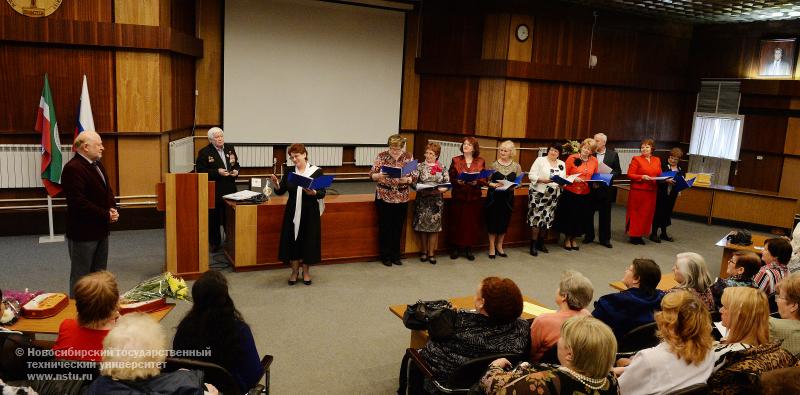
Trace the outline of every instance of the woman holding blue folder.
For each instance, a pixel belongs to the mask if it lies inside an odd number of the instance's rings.
[[[295,285],[298,279],[300,262],[302,262],[304,285],[311,285],[310,265],[321,261],[321,224],[320,217],[324,208],[323,200],[326,194],[326,189],[312,189],[302,188],[293,183],[289,182],[289,174],[293,173],[308,178],[314,179],[324,174],[322,169],[308,163],[308,154],[304,144],[292,144],[286,151],[295,166],[287,167],[285,175],[281,179],[279,184],[276,175],[271,175],[271,179],[277,186],[273,191],[278,195],[290,192],[285,208],[279,247],[279,259],[291,266],[292,271],[287,285]]]
[[[596,140],[587,137],[580,145],[578,153],[570,155],[565,162],[566,172],[566,177],[575,176],[571,183],[564,187],[557,206],[555,216],[555,229],[565,235],[564,250],[580,250],[575,238],[586,233],[587,218],[591,215],[592,205],[589,194],[590,188],[586,181],[590,180],[593,174],[597,172],[599,164],[597,158],[592,155],[596,148]]]
[[[511,217],[514,201],[514,186],[501,189],[505,185],[501,181],[515,182],[518,176],[522,175],[521,165],[513,160],[515,152],[515,145],[511,140],[505,140],[498,146],[498,159],[491,164],[489,169],[496,170],[489,179],[486,206],[486,221],[489,243],[488,257],[494,260],[496,255],[507,257],[503,247],[503,242]]]
[[[650,240],[658,243],[662,240],[671,242],[675,240],[667,234],[667,228],[671,223],[671,217],[679,191],[675,186],[675,181],[671,178],[662,183],[658,183],[658,187],[655,212],[650,236]],[[667,161],[662,167],[662,172],[674,172],[678,175],[685,175],[679,166],[679,162],[684,152],[680,148],[676,147],[671,150]],[[657,235],[660,228],[661,236]]]
[[[406,139],[398,134],[393,134],[388,139],[388,149],[378,154],[369,173],[372,180],[376,182],[375,204],[378,212],[378,231],[380,260],[384,266],[402,265],[401,256],[401,237],[405,224],[409,195],[409,185],[415,182],[417,172],[416,168],[403,175],[403,169],[412,161],[412,157],[405,149]]]
[[[653,155],[654,143],[653,139],[645,139],[640,146],[641,155],[633,157],[628,168],[627,175],[631,182],[626,214],[626,230],[632,244],[644,245],[645,243],[642,238],[651,227],[655,210],[656,200],[657,182],[655,178],[661,174],[661,162],[659,158]]]
[[[486,180],[480,178],[470,181],[463,181],[459,176],[469,173],[479,173],[485,169],[485,160],[478,155],[480,154],[477,139],[473,137],[464,137],[460,149],[462,155],[453,157],[449,170],[450,179],[453,185],[452,192],[452,198],[449,205],[448,214],[448,239],[453,249],[450,256],[451,259],[457,259],[461,254],[471,261],[475,259],[470,248],[478,242],[478,238],[481,233],[480,228],[483,208],[481,187],[487,184]]]

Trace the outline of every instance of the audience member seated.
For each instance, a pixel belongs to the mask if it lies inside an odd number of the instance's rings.
[[[769,342],[769,327],[768,323],[769,309],[766,295],[758,289],[745,287],[728,287],[723,293],[720,311],[723,325],[728,329],[727,335],[714,348],[716,361],[713,374],[709,378],[708,383],[712,394],[737,394],[749,392],[749,383],[746,379],[747,373],[760,374],[765,371],[792,366],[797,363],[797,359],[789,352],[781,348],[779,344]]]
[[[711,323],[710,314],[706,307],[692,292],[681,290],[666,294],[661,303],[661,311],[654,314],[661,343],[655,347],[641,350],[629,360],[623,358],[617,363],[622,367],[614,368],[615,373],[619,374],[619,386],[621,395],[648,394],[667,394],[676,390],[700,383],[705,383],[712,372],[715,360],[712,348]]]
[[[691,252],[684,252],[677,255],[672,269],[677,286],[667,292],[672,292],[680,290],[686,290],[694,294],[706,307],[710,311],[716,311],[713,296],[711,290],[712,281],[703,258],[701,255]]]
[[[800,270],[800,222],[795,227],[792,233],[792,238],[790,244],[792,248],[792,252],[788,266],[789,272],[793,273]]]
[[[87,275],[78,280],[73,289],[78,316],[77,321],[73,319],[66,319],[60,324],[58,336],[53,349],[57,358],[67,360],[100,361],[102,358],[103,340],[115,324],[119,316],[118,310],[119,304],[119,291],[114,275],[107,271],[99,271]]]
[[[263,374],[263,370],[251,330],[234,304],[229,294],[227,280],[221,272],[207,271],[195,282],[192,288],[193,306],[179,324],[173,342],[173,349],[184,353],[184,358],[213,362],[227,369],[236,379],[240,388],[244,391],[256,385]],[[203,356],[204,350],[210,350],[210,356]]]
[[[458,310],[455,322],[455,334],[445,341],[430,341],[420,350],[420,354],[431,368],[436,380],[445,381],[455,369],[471,359],[493,354],[506,353],[525,354],[529,347],[529,324],[520,317],[523,307],[522,295],[516,284],[509,278],[487,277],[482,280],[478,287],[475,298],[475,312]],[[432,388],[426,383],[427,390]]]
[[[769,296],[774,295],[777,289],[778,282],[784,277],[788,275],[788,270],[787,265],[791,256],[792,248],[788,240],[781,238],[766,239],[762,254],[762,258],[764,265],[754,277],[754,284]]]
[[[613,331],[618,341],[631,330],[637,327],[654,321],[653,312],[660,307],[661,300],[664,294],[657,286],[661,279],[661,272],[659,267],[652,259],[636,258],[626,270],[622,280],[628,289],[620,292],[603,296],[596,301],[592,315],[607,324]]]
[[[753,277],[759,270],[761,266],[761,260],[755,253],[747,251],[735,251],[727,263],[726,271],[728,278],[718,278],[711,287],[711,291],[714,298],[715,307],[720,308],[722,294],[725,288],[739,286],[754,287]]]
[[[775,342],[781,342],[781,347],[798,357],[800,352],[800,273],[794,273],[782,279],[778,286],[778,293],[775,298],[781,319],[769,317],[769,327],[770,341]]]
[[[536,317],[531,326],[531,361],[539,361],[546,352],[556,345],[560,336],[560,329],[563,322],[572,317],[590,315],[589,311],[584,308],[591,302],[593,295],[593,287],[590,280],[577,271],[569,270],[563,273],[558,287],[556,291],[555,300],[558,310],[554,313],[549,313]]]
[[[211,394],[219,394],[212,385],[202,383],[202,371],[179,370],[161,374],[161,368],[164,364],[168,352],[166,335],[161,325],[148,315],[141,313],[130,313],[119,319],[117,325],[109,332],[104,341],[104,354],[99,377],[94,381],[87,391],[87,395],[123,394],[127,395],[146,394],[202,394],[206,391]]]
[[[616,350],[616,340],[610,328],[595,318],[587,316],[569,318],[561,326],[560,337],[557,343],[557,355],[561,366],[547,365],[531,365],[525,362],[515,369],[509,371],[511,364],[506,358],[497,359],[490,364],[489,369],[479,384],[486,394],[527,394],[546,395],[567,394],[574,395],[589,394],[598,395],[619,393],[618,383],[610,370],[614,361]]]

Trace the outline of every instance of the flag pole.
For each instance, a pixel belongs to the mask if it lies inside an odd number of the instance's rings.
[[[54,236],[54,226],[53,211],[52,198],[48,193],[47,200],[48,215],[49,229],[49,236],[40,236],[39,241],[40,244],[44,243],[63,242],[65,237],[62,235]]]

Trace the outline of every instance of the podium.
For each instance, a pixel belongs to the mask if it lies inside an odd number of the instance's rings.
[[[170,272],[177,276],[184,277],[189,279],[198,277],[208,269],[209,248],[208,239],[208,210],[215,207],[215,182],[208,182],[208,173],[166,173],[165,182],[156,184],[157,210],[166,212],[165,224],[166,254],[165,270]]]

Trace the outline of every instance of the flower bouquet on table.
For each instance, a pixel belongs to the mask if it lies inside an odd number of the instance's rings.
[[[120,313],[124,314],[135,311],[144,312],[154,311],[163,308],[166,304],[166,298],[192,302],[185,280],[175,277],[171,272],[166,272],[162,274],[144,281],[140,283],[130,290],[124,293],[120,298]]]

